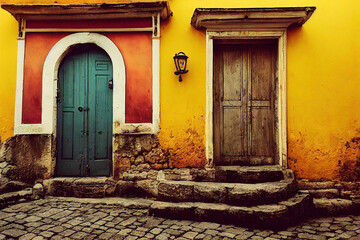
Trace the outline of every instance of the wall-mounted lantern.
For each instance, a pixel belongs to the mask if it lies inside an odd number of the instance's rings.
[[[181,52],[178,53],[174,55],[176,56],[173,57],[176,69],[175,74],[175,75],[179,75],[179,80],[181,83],[182,79],[181,74],[184,74],[188,72],[188,70],[186,70],[188,56],[185,55],[185,53]]]

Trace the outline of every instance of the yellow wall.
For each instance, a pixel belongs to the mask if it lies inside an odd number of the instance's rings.
[[[14,117],[15,95],[16,73],[16,69],[17,39],[17,23],[15,19],[7,12],[0,10],[0,142],[8,138],[13,135]]]
[[[305,0],[290,1],[286,0],[227,0],[223,1],[213,0],[169,0],[170,6],[175,15],[161,25],[161,124],[160,143],[162,147],[171,149],[174,166],[199,166],[204,164],[205,138],[205,78],[206,72],[205,33],[192,28],[189,22],[195,7],[271,7],[316,6],[317,10],[307,23],[301,28],[290,30],[288,36],[287,82],[288,86],[288,140],[289,164],[299,177],[311,179],[344,179],[358,170],[352,165],[360,155],[360,11],[360,2],[352,0],[319,0],[315,1]],[[16,27],[13,19],[0,10],[0,49],[6,49],[6,53],[0,55],[0,77],[1,81],[0,122],[7,122],[1,125],[0,136],[4,139],[11,135],[13,124],[15,73],[15,48]],[[183,50],[189,57],[188,65],[189,73],[183,76],[183,82],[179,83],[174,73],[173,54]],[[59,0],[58,3],[74,3],[74,0]],[[31,1],[35,3],[53,3],[53,1]],[[100,2],[84,0],[78,3]],[[31,3],[23,0],[18,3]]]

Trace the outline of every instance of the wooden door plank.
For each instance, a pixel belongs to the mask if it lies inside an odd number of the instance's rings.
[[[92,49],[89,54],[89,94],[88,103],[89,109],[88,113],[89,129],[89,171],[90,176],[109,176],[111,171],[112,155],[112,89],[110,89],[108,83],[112,78],[112,63],[105,51],[98,49]]]
[[[274,134],[274,91],[275,70],[273,67],[273,54],[274,48],[269,45],[255,45],[250,48],[251,54],[250,61],[251,75],[248,80],[251,84],[251,100],[249,101],[251,114],[250,124],[251,126],[250,131],[251,137],[250,139],[251,149],[249,153],[251,157],[274,157],[274,147],[275,143]]]
[[[84,69],[85,65],[83,56],[79,55],[75,52],[68,55],[63,61],[59,69],[59,77],[58,86],[60,91],[59,94],[58,102],[57,143],[57,148],[58,150],[56,171],[58,176],[80,176],[84,175],[83,168],[84,155],[86,151],[84,144],[84,137],[83,133],[84,125],[84,117],[83,113],[79,112],[78,107],[84,103],[84,84],[82,80],[84,79]]]
[[[238,156],[244,155],[241,120],[242,116],[241,115],[241,93],[242,81],[241,83],[242,75],[241,66],[242,62],[241,53],[241,49],[235,49],[227,46],[223,48],[223,69],[224,73],[223,82],[223,96],[221,100],[222,110],[222,117],[223,121],[222,152],[225,156]],[[229,101],[234,102],[238,102],[237,106],[230,106],[226,104]]]
[[[213,135],[214,157],[214,163],[220,165],[221,163],[221,126],[221,108],[220,101],[222,93],[220,86],[223,81],[222,55],[220,47],[215,46],[213,55],[214,59],[213,74],[213,101]]]

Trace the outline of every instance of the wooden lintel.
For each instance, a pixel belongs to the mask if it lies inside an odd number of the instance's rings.
[[[254,29],[259,28],[264,29],[269,28],[287,28],[291,26],[301,26],[308,20],[315,10],[315,7],[289,7],[285,8],[197,8],[194,12],[191,21],[192,26],[198,29],[202,28],[211,29]]]
[[[50,5],[29,5],[7,4],[0,5],[3,9],[11,13],[16,19],[23,18],[28,20],[31,19],[75,19],[73,18],[82,19],[107,18],[129,18],[134,17],[138,18],[151,17],[160,14],[161,19],[166,19],[170,17],[172,12],[171,11],[167,0],[159,0],[161,1],[139,2],[134,3],[112,4],[72,4],[62,5],[58,4]]]

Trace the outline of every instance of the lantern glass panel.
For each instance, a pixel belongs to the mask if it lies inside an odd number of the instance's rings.
[[[180,70],[179,65],[179,59],[178,58],[174,58],[175,68],[176,66],[176,71],[179,71]]]
[[[179,69],[180,71],[184,71],[186,67],[186,59],[184,59],[180,58],[179,61]]]

